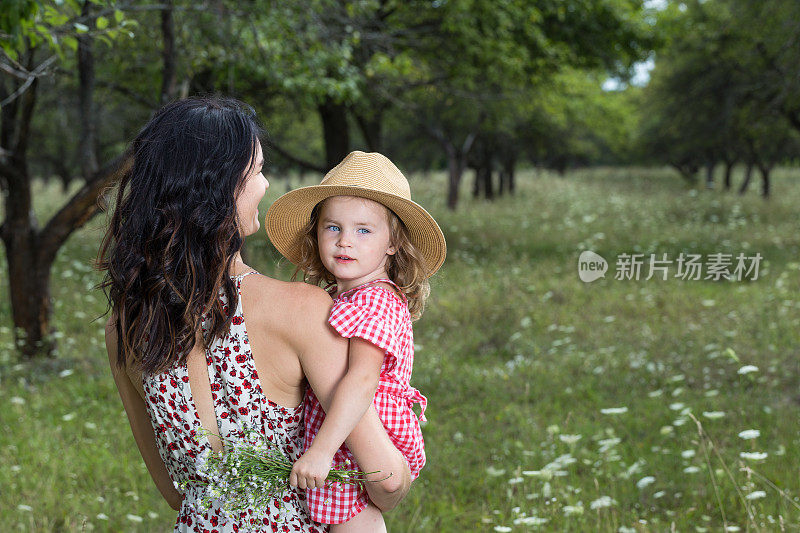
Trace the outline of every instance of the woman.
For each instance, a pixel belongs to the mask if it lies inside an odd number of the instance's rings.
[[[323,531],[326,527],[309,520],[302,491],[289,488],[270,511],[251,510],[226,520],[216,503],[207,511],[198,504],[203,491],[197,483],[197,461],[205,452],[222,450],[222,441],[202,429],[227,438],[254,427],[294,462],[302,451],[302,402],[307,381],[326,408],[335,387],[346,370],[347,343],[326,325],[332,299],[321,289],[300,283],[285,283],[258,274],[243,262],[240,253],[244,238],[259,230],[258,205],[269,184],[260,170],[264,161],[253,110],[233,100],[192,98],[169,104],[156,113],[130,146],[130,165],[122,177],[114,213],[100,251],[100,268],[107,271],[103,285],[113,312],[106,326],[106,342],[111,366],[135,439],[150,474],[166,501],[179,512],[175,531],[233,531],[243,527],[273,530],[276,525],[299,531]],[[346,441],[364,472],[381,471],[375,478],[391,477],[366,485],[372,502],[385,511],[394,507],[406,494],[410,481],[409,467],[391,442],[372,408]]]

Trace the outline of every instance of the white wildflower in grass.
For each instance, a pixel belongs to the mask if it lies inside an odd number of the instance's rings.
[[[701,301],[701,305],[702,305],[705,307],[712,307],[716,305],[716,304],[715,300],[709,299],[705,299]]]
[[[512,531],[512,527],[502,526],[495,526],[493,531],[500,533],[507,533]]]
[[[595,500],[590,503],[590,507],[592,510],[596,510],[613,506],[618,504],[615,500],[608,496],[602,496]]]
[[[751,373],[760,371],[758,367],[754,365],[745,365],[738,369],[737,373],[741,375],[745,375]]]
[[[666,495],[666,492],[664,491],[658,491],[653,494],[653,498],[655,499],[659,499]]]
[[[746,495],[745,498],[748,500],[755,500],[759,499],[767,497],[766,496],[766,491],[756,490]]]
[[[623,406],[624,407],[618,407],[606,408],[599,410],[603,414],[610,415],[614,415],[623,414],[628,412],[628,408]]]
[[[17,507],[18,510],[21,511],[29,512],[33,510],[32,507],[24,504],[19,504]]]
[[[670,403],[669,407],[671,410],[678,411],[682,410],[685,406],[685,404],[680,402],[676,402],[671,404]]]
[[[704,411],[702,414],[705,418],[713,420],[722,418],[725,416],[725,412],[721,411]]]
[[[553,476],[551,472],[544,472],[540,470],[525,470],[527,471],[522,471],[522,475],[524,476],[531,477],[545,477],[549,478]]]
[[[26,403],[24,399],[20,397],[16,396],[10,398],[10,403],[14,405],[23,405]]]
[[[692,458],[696,455],[696,451],[692,449],[688,449],[690,450],[685,450],[681,452],[681,457],[685,458],[686,459]]]
[[[492,466],[490,466],[486,468],[486,474],[492,477],[497,477],[501,476],[505,473],[505,469],[499,469]]]
[[[673,426],[667,425],[668,426],[663,426],[660,430],[660,434],[662,435],[666,435],[671,434],[674,430]]]
[[[17,473],[21,471],[21,466],[19,465],[13,465],[10,467],[10,471],[13,473]]]
[[[158,518],[158,514],[152,511],[149,511],[148,513],[148,517],[151,519],[155,519]]]
[[[99,520],[108,520],[109,518],[106,514],[102,513],[100,513],[96,515],[96,518]]]
[[[764,452],[740,452],[739,457],[748,460],[758,461],[766,459],[768,457],[768,453]]]
[[[705,397],[715,397],[719,395],[719,390],[715,389],[713,389],[706,391],[704,394]]]
[[[73,374],[75,370],[71,369],[66,369],[59,372],[58,376],[62,378],[67,377]]]
[[[85,428],[91,431],[96,430],[97,428],[96,424],[92,422],[85,422],[84,425]]]
[[[621,442],[620,438],[615,437],[613,438],[604,439],[597,442],[600,445],[599,450],[600,453],[604,453],[610,450],[615,446]]]
[[[760,431],[756,429],[748,429],[750,430],[745,430],[739,433],[738,436],[743,439],[746,440],[751,440],[756,438],[760,436]]]
[[[637,533],[638,530],[632,527],[620,526],[617,531],[619,533]]]
[[[636,485],[640,490],[645,488],[655,482],[655,477],[651,476],[646,476],[637,481]]]
[[[523,477],[514,477],[516,478],[509,479],[508,482],[511,485],[513,485],[521,483],[525,480],[524,479]]]
[[[583,505],[580,501],[577,505],[567,505],[562,508],[562,510],[565,516],[582,515],[584,511]]]
[[[559,439],[566,444],[571,445],[577,443],[583,436],[579,434],[570,435],[572,434],[563,434],[559,435]]]
[[[625,472],[619,475],[625,479],[630,479],[632,476],[641,472],[642,468],[645,464],[645,460],[639,459],[633,463],[627,468]]]
[[[74,419],[76,415],[74,414],[76,413],[69,413],[62,416],[62,418],[63,421],[70,421]]]
[[[655,398],[660,396],[663,394],[663,390],[659,389],[658,390],[652,391],[648,393],[648,397],[653,398]]]
[[[514,520],[513,525],[530,525],[535,526],[542,525],[548,522],[548,518],[542,518],[533,516],[531,517],[521,517]]]
[[[130,521],[132,522],[139,523],[143,522],[143,518],[137,515],[130,514],[126,514],[126,518]]]
[[[728,525],[730,526],[726,526],[724,530],[726,532],[736,532],[741,531],[740,527],[735,525]]]

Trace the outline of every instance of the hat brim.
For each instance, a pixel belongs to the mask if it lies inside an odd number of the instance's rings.
[[[296,189],[281,196],[271,205],[265,217],[265,227],[270,241],[281,254],[294,264],[298,264],[300,257],[301,232],[309,222],[313,208],[325,199],[336,196],[354,196],[369,199],[382,204],[394,212],[402,221],[408,230],[410,239],[425,259],[428,277],[432,275],[443,265],[446,254],[446,242],[442,231],[434,219],[422,206],[408,199],[392,194],[355,186],[335,185],[316,185]]]

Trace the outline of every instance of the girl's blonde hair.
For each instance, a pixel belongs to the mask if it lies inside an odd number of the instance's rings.
[[[400,218],[392,210],[386,208],[390,232],[390,243],[396,250],[395,254],[389,256],[387,263],[387,275],[399,288],[406,297],[412,321],[422,317],[426,300],[431,292],[423,255],[412,242],[407,229]],[[320,258],[317,231],[320,213],[324,200],[313,208],[310,219],[301,232],[300,258],[292,279],[296,279],[302,271],[304,281],[316,285],[323,284],[327,287],[336,283],[336,279],[324,266]]]

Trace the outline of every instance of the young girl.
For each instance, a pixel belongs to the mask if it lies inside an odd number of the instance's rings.
[[[332,531],[386,531],[380,511],[372,505],[362,487],[324,483],[332,465],[355,467],[353,456],[343,443],[372,402],[394,444],[407,460],[414,480],[425,463],[424,444],[419,424],[411,405],[421,403],[423,421],[427,399],[410,385],[413,357],[412,320],[421,316],[429,289],[427,279],[442,265],[446,252],[445,238],[435,221],[422,207],[412,201],[407,180],[394,164],[381,154],[353,152],[326,175],[320,185],[298,189],[285,194],[270,207],[266,222],[268,236],[279,251],[303,271],[305,280],[315,284],[325,282],[335,297],[328,323],[342,336],[350,339],[348,370],[338,385],[326,415],[314,392],[309,389],[305,399],[305,454],[295,463],[290,479],[291,485],[307,489],[309,511],[315,521],[334,525]]]

